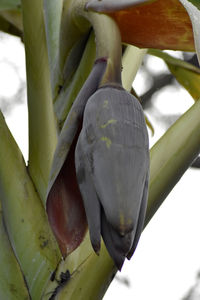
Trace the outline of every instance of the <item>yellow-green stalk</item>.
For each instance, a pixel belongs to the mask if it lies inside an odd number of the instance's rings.
[[[140,49],[134,46],[130,45],[128,45],[125,50],[123,54],[122,63],[122,84],[124,88],[125,89],[130,92],[132,87],[132,85],[138,70],[146,53],[147,53],[147,49]]]

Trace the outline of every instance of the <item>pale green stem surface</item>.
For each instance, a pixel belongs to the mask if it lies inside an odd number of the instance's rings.
[[[144,57],[147,52],[147,49],[140,49],[134,46],[130,45],[128,45],[125,50],[122,60],[122,84],[124,88],[128,91],[131,91],[133,80],[134,82],[135,77],[140,66]]]
[[[28,291],[19,265],[10,244],[5,227],[3,222],[3,218],[1,208],[0,211],[0,250],[1,248],[0,255],[0,299],[4,300],[28,300],[30,299]]]
[[[26,56],[27,87],[28,97],[29,127],[29,171],[34,182],[37,190],[43,202],[45,201],[47,185],[53,156],[57,140],[57,136],[54,113],[53,109],[48,58],[46,43],[46,39],[44,27],[43,4],[43,0],[22,0],[23,21],[24,27],[24,36]]]
[[[91,23],[93,27],[95,32],[96,42],[96,59],[104,57],[108,59],[107,68],[102,80],[102,84],[113,83],[121,84],[121,57],[122,53],[121,48],[121,37],[119,29],[117,25],[113,19],[107,15],[90,12],[86,12],[84,15]]]
[[[26,166],[21,153],[10,132],[6,124],[2,114],[0,114],[0,135],[1,139],[0,156],[0,197],[2,204],[2,208],[6,226],[11,244],[27,282],[29,290],[33,300],[39,300],[41,295],[50,276],[56,267],[60,259],[60,252],[54,237],[49,227],[47,217],[43,206],[36,192],[33,184],[28,174]]]

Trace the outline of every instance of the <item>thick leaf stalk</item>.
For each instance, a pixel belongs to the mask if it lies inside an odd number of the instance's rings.
[[[44,208],[40,199],[30,178],[24,161],[22,155],[13,138],[5,122],[2,114],[0,114],[0,134],[1,138],[0,157],[0,196],[2,204],[2,209],[6,227],[12,247],[19,263],[28,287],[31,297],[36,300],[40,299],[46,284],[49,278],[56,267],[60,259],[60,254],[55,240],[50,230]]]
[[[39,0],[34,1],[24,0],[22,4],[24,35],[26,58],[27,87],[28,99],[29,125],[29,171],[42,201],[45,200],[47,184],[54,151],[57,140],[56,126],[52,100],[49,66],[45,32],[43,10],[43,1]]]

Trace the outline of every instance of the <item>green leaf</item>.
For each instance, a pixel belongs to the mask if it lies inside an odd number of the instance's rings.
[[[200,97],[200,68],[197,67],[191,64],[180,59],[178,59],[163,52],[159,50],[155,50],[151,49],[148,53],[152,55],[156,56],[164,60],[172,74],[174,75],[177,80],[190,94],[193,98],[194,100],[198,100]]]
[[[193,29],[194,39],[195,43],[195,47],[197,54],[199,62],[200,62],[200,9],[199,11],[200,7],[199,1],[195,0],[189,0],[191,1],[183,0],[179,0],[185,8],[186,9],[191,20],[192,25]]]
[[[198,100],[200,97],[200,74],[190,71],[186,69],[177,67],[173,65],[167,64],[169,69],[173,75],[174,75],[177,80],[190,94],[193,98],[194,100]]]
[[[0,0],[0,10],[14,10],[18,9],[17,10],[21,8],[21,1],[19,0]]]

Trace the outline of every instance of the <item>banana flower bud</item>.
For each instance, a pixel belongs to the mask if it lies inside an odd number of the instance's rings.
[[[102,236],[108,251],[113,259],[118,269],[121,269],[125,258],[131,257],[137,245],[143,226],[147,202],[147,197],[149,173],[149,154],[148,135],[143,112],[140,104],[137,99],[118,85],[106,85],[97,90],[89,99],[85,108],[82,129],[79,136],[75,152],[75,160],[77,179],[82,196],[86,213],[90,234],[91,242],[95,252],[99,253],[100,247],[100,241]]]

